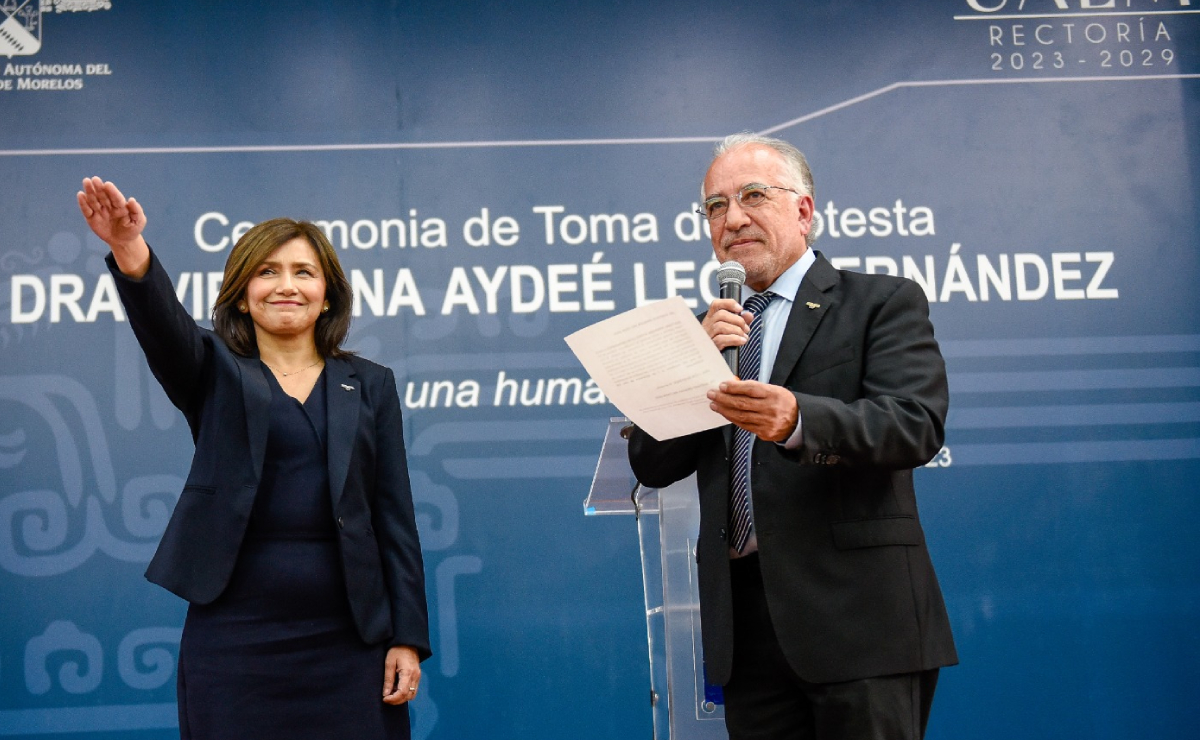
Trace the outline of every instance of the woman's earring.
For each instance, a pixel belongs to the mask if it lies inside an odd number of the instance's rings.
[[[327,313],[330,309],[330,305],[329,301],[325,301],[321,310],[323,314],[324,313]]]
[[[248,313],[248,307],[245,301],[239,301],[237,304],[237,309],[242,313]]]

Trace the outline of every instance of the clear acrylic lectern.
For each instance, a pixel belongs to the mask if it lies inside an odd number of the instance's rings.
[[[627,441],[621,431],[630,424],[626,418],[613,418],[609,422],[589,495],[584,503],[585,515],[633,514],[636,518],[642,565],[649,655],[654,738],[658,740],[727,740],[720,688],[707,686],[704,677],[695,552],[699,523],[699,507],[694,476],[662,489],[640,488],[627,463]]]

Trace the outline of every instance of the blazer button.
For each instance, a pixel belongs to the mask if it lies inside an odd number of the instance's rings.
[[[337,523],[339,528],[344,528],[344,521],[342,517],[338,517],[337,519]]]
[[[719,537],[722,541],[726,541],[727,535],[726,529],[723,528],[719,530]]]

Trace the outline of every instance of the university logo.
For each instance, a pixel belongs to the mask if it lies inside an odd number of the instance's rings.
[[[36,54],[41,49],[42,37],[43,13],[52,11],[60,13],[112,9],[110,0],[0,0],[0,54],[9,58]]]

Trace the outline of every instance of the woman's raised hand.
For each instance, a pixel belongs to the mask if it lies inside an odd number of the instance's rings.
[[[98,176],[83,179],[83,190],[77,193],[77,200],[82,213],[92,231],[109,246],[122,273],[138,279],[145,274],[150,262],[149,247],[141,236],[146,223],[146,214],[134,198],[127,199],[113,183],[102,181]]]

